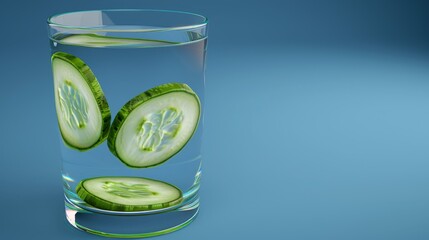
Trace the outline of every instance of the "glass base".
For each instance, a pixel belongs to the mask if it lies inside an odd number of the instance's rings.
[[[156,236],[166,234],[180,229],[191,223],[197,216],[199,208],[199,199],[197,195],[178,208],[163,212],[140,215],[108,214],[104,214],[93,212],[83,209],[69,201],[66,196],[65,203],[65,207],[66,217],[69,223],[74,227],[80,230],[101,236],[117,238],[140,238]]]

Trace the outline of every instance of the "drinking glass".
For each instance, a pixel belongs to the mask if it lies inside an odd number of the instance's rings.
[[[160,10],[127,9],[123,10],[95,10],[64,13],[52,16],[48,20],[55,103],[60,142],[66,218],[71,225],[80,230],[108,237],[136,238],[160,235],[177,230],[189,224],[196,217],[199,207],[198,193],[201,174],[201,152],[204,106],[204,75],[207,44],[207,18],[194,13]]]

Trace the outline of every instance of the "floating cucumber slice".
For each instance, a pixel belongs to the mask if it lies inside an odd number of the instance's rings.
[[[54,80],[55,98],[55,102],[60,131],[65,143],[72,148],[83,151],[91,148],[104,141],[107,137],[109,129],[111,117],[109,106],[99,83],[91,70],[81,59],[66,53],[60,52],[55,52],[52,57],[52,65]]]
[[[71,45],[75,45],[91,47],[126,46],[132,45],[153,46],[177,44],[179,42],[174,42],[168,41],[147,39],[133,38],[124,38],[108,36],[104,36],[96,34],[78,34],[74,35],[60,35],[53,37],[62,44]]]
[[[79,183],[76,189],[78,196],[87,203],[97,208],[114,211],[141,211],[159,209],[176,205],[182,202],[182,192],[176,187],[170,184],[164,182],[146,178],[134,177],[98,177],[84,180]]]
[[[108,146],[111,152],[121,160],[125,164],[130,167],[137,168],[151,167],[163,163],[181,150],[192,136],[196,129],[199,121],[200,113],[200,102],[197,96],[188,85],[180,83],[169,83],[151,89],[137,96],[124,105],[115,118],[112,124],[108,139]]]

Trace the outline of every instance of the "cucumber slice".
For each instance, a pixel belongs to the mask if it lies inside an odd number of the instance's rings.
[[[107,140],[110,151],[129,167],[138,168],[152,167],[166,161],[181,150],[191,138],[197,127],[200,116],[200,102],[198,97],[188,85],[180,83],[168,83],[151,89],[137,96],[124,105],[115,117]]]
[[[178,204],[182,202],[182,192],[176,187],[170,184],[164,182],[146,178],[134,177],[98,177],[82,180],[77,186],[76,191],[79,197],[88,204],[100,209],[115,211],[125,211],[129,212],[134,211],[141,211],[152,210],[170,207]]]
[[[110,125],[111,116],[109,106],[99,83],[91,70],[81,59],[66,53],[60,52],[55,52],[52,57],[52,66],[54,79],[55,99],[56,110],[61,134],[64,141],[69,147],[82,151],[90,149],[104,141],[107,138]]]
[[[83,46],[90,47],[107,47],[137,45],[146,46],[144,47],[152,46],[169,45],[174,44],[178,44],[178,42],[165,41],[161,40],[146,39],[138,38],[122,38],[118,37],[106,36],[95,34],[77,34],[75,35],[59,35],[54,38],[62,44]]]

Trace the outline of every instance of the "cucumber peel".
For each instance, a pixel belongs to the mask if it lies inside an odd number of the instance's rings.
[[[200,116],[200,102],[198,97],[195,93],[188,85],[181,83],[168,83],[153,88],[139,95],[132,99],[123,106],[116,116],[111,127],[107,142],[110,151],[126,165],[133,168],[141,168],[152,167],[163,163],[179,152],[183,148],[193,135],[197,128]]]
[[[60,131],[63,139],[67,146],[77,150],[84,151],[92,148],[101,143],[107,138],[110,126],[111,115],[109,106],[99,83],[92,71],[81,59],[67,53],[61,52],[57,52],[53,54],[51,59],[54,79],[55,101],[56,109]]]
[[[76,192],[83,201],[92,206],[101,209],[115,211],[123,211],[128,212],[154,210],[170,207],[181,203],[183,199],[180,189],[168,183],[148,178],[134,177],[116,177],[99,177],[82,180],[78,185],[76,189]]]

